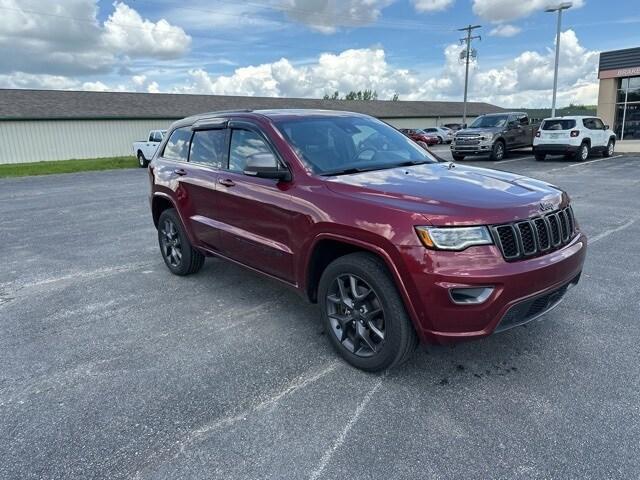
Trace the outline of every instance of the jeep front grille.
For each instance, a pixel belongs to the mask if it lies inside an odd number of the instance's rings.
[[[491,227],[495,243],[500,249],[504,258],[508,261],[512,261],[535,256],[566,245],[575,235],[575,221],[571,207],[566,208],[546,215],[508,224],[499,225]]]

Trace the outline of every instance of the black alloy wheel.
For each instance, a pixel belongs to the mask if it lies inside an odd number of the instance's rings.
[[[201,269],[204,263],[205,259],[204,255],[198,250],[192,246],[182,224],[179,216],[175,209],[167,209],[161,213],[158,222],[158,239],[159,245],[164,262],[170,271],[174,274],[182,276],[195,273]]]
[[[381,371],[401,364],[408,359],[418,343],[418,338],[394,280],[383,260],[368,252],[356,252],[338,258],[329,264],[322,273],[318,287],[318,298],[322,314],[322,321],[330,343],[343,358],[354,367],[371,372]]]
[[[353,274],[345,274],[337,277],[331,286],[326,299],[326,308],[333,333],[341,344],[351,353],[359,357],[371,357],[377,353],[383,348],[385,339],[385,317],[384,310],[376,292],[367,282]]]
[[[182,263],[183,254],[182,247],[177,227],[171,218],[165,218],[163,223],[160,227],[160,241],[162,254],[169,267],[179,269]]]

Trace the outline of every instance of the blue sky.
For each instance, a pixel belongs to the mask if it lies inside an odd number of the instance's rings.
[[[354,89],[374,88],[383,99],[398,93],[401,99],[461,99],[464,68],[457,60],[460,50],[458,28],[470,23],[481,25],[482,40],[474,44],[479,57],[471,72],[470,99],[510,106],[548,106],[550,96],[556,16],[542,11],[555,0],[252,0],[245,2],[226,0],[124,0],[119,2],[96,0],[0,0],[0,88],[45,88],[318,97],[338,89],[342,94]],[[640,46],[640,11],[637,0],[574,0],[574,8],[564,13],[559,96],[560,103],[595,103],[597,96],[596,71],[599,51]]]

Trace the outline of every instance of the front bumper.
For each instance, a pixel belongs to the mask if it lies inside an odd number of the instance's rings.
[[[464,145],[451,144],[451,152],[455,154],[466,155],[486,155],[491,153],[493,149],[493,143],[481,143],[474,145]]]
[[[409,266],[411,281],[409,292],[417,319],[416,330],[423,341],[439,343],[449,343],[488,336],[492,333],[528,322],[555,306],[569,287],[578,282],[586,254],[587,241],[583,234],[579,233],[566,246],[554,252],[531,259],[507,263],[496,246],[473,247],[461,252],[448,252],[428,250],[421,247],[409,247],[403,252]],[[452,302],[450,294],[452,288],[478,287],[491,285],[494,289],[486,301],[480,304],[459,305]],[[551,295],[563,289],[562,295],[556,296]],[[548,302],[542,303],[546,295]]]

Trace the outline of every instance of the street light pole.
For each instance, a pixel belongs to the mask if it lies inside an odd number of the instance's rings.
[[[559,65],[560,43],[562,11],[572,7],[572,2],[563,2],[557,6],[548,8],[544,11],[549,12],[558,12],[557,25],[556,45],[555,58],[554,78],[551,116],[555,118],[556,104],[558,73]]]

